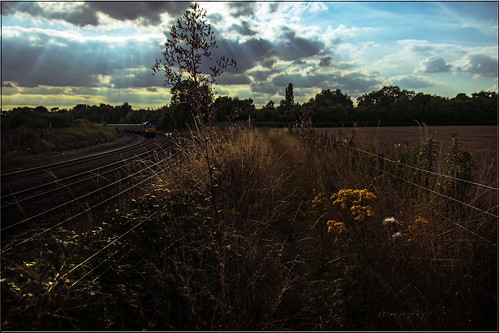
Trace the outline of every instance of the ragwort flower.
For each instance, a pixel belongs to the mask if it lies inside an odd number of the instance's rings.
[[[328,227],[328,233],[331,233],[335,235],[335,243],[338,239],[338,236],[340,236],[343,234],[348,232],[348,230],[346,227],[344,222],[337,221],[333,220],[329,220],[327,223]]]
[[[330,197],[333,201],[333,205],[339,205],[343,211],[348,212],[353,216],[355,221],[362,221],[369,217],[373,216],[373,212],[372,207],[368,204],[372,201],[376,199],[375,194],[366,189],[359,190],[347,189],[342,189]]]
[[[421,230],[427,227],[429,223],[428,224],[428,220],[423,217],[419,216],[417,216],[414,218],[414,222],[410,225],[408,227],[409,231],[414,232]]]
[[[326,195],[324,192],[320,192],[320,193],[316,195],[312,201],[312,207],[316,209],[327,209],[328,204],[327,200]]]

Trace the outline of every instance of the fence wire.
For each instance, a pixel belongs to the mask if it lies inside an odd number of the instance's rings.
[[[381,172],[408,183],[412,185],[430,192],[437,195],[461,204],[485,214],[493,217],[498,218],[498,216],[483,209],[479,208],[457,199],[441,193],[421,185],[413,182],[406,179],[393,174],[381,168],[377,167],[375,168]],[[451,178],[455,180],[462,181],[497,191],[499,189],[489,186],[474,182],[469,181],[462,179],[449,176],[423,169],[399,163],[398,162],[384,157],[352,146],[342,145],[347,148],[355,150],[368,155],[383,159],[384,160],[414,169],[420,171],[422,171],[441,176]]]
[[[356,147],[346,146],[344,147],[350,148],[369,155],[374,156],[383,160],[402,166],[419,171],[434,175],[451,179],[457,181],[463,182],[477,186],[485,188],[496,191],[499,191],[499,189],[491,186],[471,181],[439,173],[424,169],[398,162],[380,155],[369,152]]]
[[[128,234],[134,230],[147,221],[151,219],[161,211],[159,210],[150,215],[140,222],[129,229],[102,248],[85,259],[63,275],[62,274],[61,279],[65,278],[67,276],[90,260],[109,247]],[[71,285],[72,288],[75,285],[85,277],[88,275],[109,258],[105,260],[97,265],[90,271],[86,273],[86,274]]]
[[[417,187],[425,190],[442,197],[447,199],[458,203],[492,217],[498,218],[498,215],[494,214],[482,209],[469,204],[444,194],[438,192],[421,185],[413,182],[406,179],[393,174],[385,170],[378,167],[374,168],[382,173],[385,173],[397,179],[405,182]],[[447,176],[427,170],[422,169],[399,163],[390,159],[384,157],[355,147],[343,145],[343,147],[349,148],[371,156],[374,156],[390,162],[395,163],[414,169],[442,176]],[[452,222],[455,225],[479,238],[485,241],[493,246],[497,248],[497,244],[493,243],[481,236],[458,223]],[[493,190],[497,191],[498,189],[490,186],[468,181],[454,177],[448,176],[450,178],[460,181],[471,183],[475,185],[487,188]],[[495,209],[498,207],[496,205]]]

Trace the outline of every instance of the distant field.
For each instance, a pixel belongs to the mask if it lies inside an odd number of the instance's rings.
[[[425,127],[412,126],[408,127],[360,127],[355,130],[355,135],[366,148],[370,146],[378,150],[371,152],[389,154],[393,151],[395,144],[411,146],[418,143],[420,139],[427,134],[431,135],[437,139],[440,147],[444,150],[452,143],[451,136],[455,136],[465,149],[469,151],[478,159],[490,162],[494,159],[493,163],[497,164],[498,138],[497,126],[429,126]],[[353,128],[319,128],[318,130],[338,137],[341,133],[341,129],[347,137],[352,136]]]

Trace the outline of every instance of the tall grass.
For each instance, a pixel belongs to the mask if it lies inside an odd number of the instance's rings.
[[[182,139],[177,146],[177,159],[167,161],[147,194],[107,217],[107,226],[95,235],[80,238],[77,248],[58,249],[60,253],[71,255],[73,264],[57,262],[58,267],[74,267],[108,239],[115,237],[155,211],[160,212],[119,242],[119,254],[103,253],[114,264],[104,273],[87,264],[60,283],[43,309],[14,288],[23,289],[21,283],[9,284],[21,268],[9,268],[7,278],[2,281],[2,298],[9,301],[8,309],[2,308],[3,328],[23,328],[21,320],[8,323],[5,318],[21,318],[23,301],[30,304],[30,309],[41,311],[51,324],[43,328],[116,329],[149,329],[272,330],[279,329],[330,330],[347,329],[442,330],[495,329],[496,323],[496,223],[493,217],[433,193],[440,192],[497,214],[497,194],[459,185],[453,180],[405,168],[402,163],[442,173],[486,182],[491,170],[472,167],[473,159],[458,145],[447,151],[439,151],[432,138],[423,135],[418,145],[394,151],[388,158],[401,161],[397,164],[386,163],[380,172],[378,159],[354,148],[366,148],[362,138],[347,136],[333,139],[310,130],[285,131],[273,130],[216,129],[206,127]],[[429,191],[399,179],[404,179],[433,190]],[[72,287],[68,287],[87,273],[85,279]],[[37,277],[41,281],[49,275]]]

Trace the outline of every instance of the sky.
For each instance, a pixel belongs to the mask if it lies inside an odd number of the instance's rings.
[[[306,102],[324,89],[338,89],[355,99],[363,94],[378,90],[386,85],[396,85],[403,89],[448,97],[463,93],[498,90],[498,2],[490,2],[277,2],[267,1],[247,2],[229,1],[198,2],[207,12],[207,18],[214,31],[218,47],[212,51],[213,61],[222,55],[237,60],[237,70],[228,70],[219,77],[214,88],[217,96],[230,96],[242,99],[251,98],[258,107],[273,101],[278,105],[289,83],[293,83],[295,103]],[[2,110],[20,106],[72,107],[78,104],[104,104],[119,105],[127,102],[135,109],[154,109],[170,103],[170,87],[164,85],[164,74],[152,75],[151,66],[159,59],[174,20],[190,6],[191,2],[128,2],[124,1],[108,2],[6,2],[2,1],[1,45]]]

